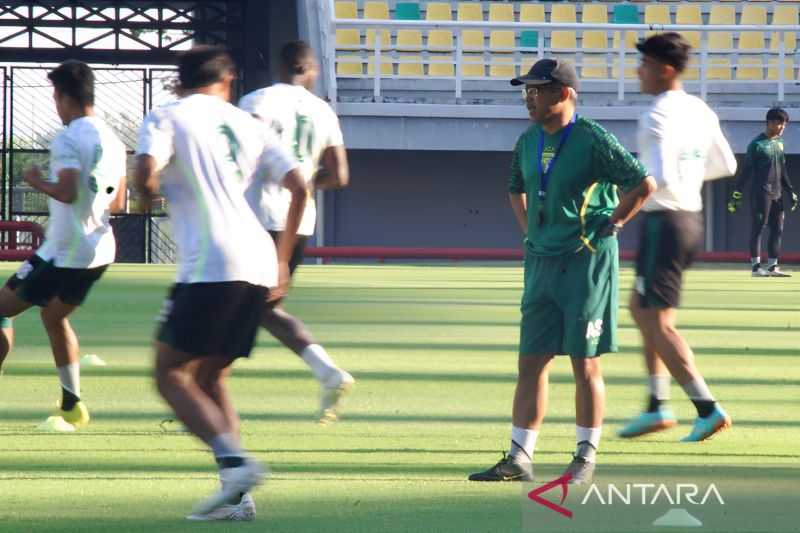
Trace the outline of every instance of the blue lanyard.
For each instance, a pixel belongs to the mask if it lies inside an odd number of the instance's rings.
[[[540,187],[538,193],[540,199],[544,200],[549,183],[551,172],[554,166],[562,148],[570,134],[573,127],[578,117],[577,113],[573,115],[568,125],[564,128],[560,137],[559,143],[553,156],[545,168],[543,163],[544,141],[545,133],[543,129],[539,138],[538,152],[537,156],[540,180]]]

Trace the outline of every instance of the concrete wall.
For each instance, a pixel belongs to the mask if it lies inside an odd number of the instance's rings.
[[[510,152],[487,152],[350,150],[351,184],[347,189],[328,193],[326,200],[326,241],[328,245],[351,246],[500,247],[520,246],[521,235],[508,205],[506,181],[510,158]],[[724,208],[733,185],[733,179],[714,181],[708,213],[712,218],[714,250],[746,250],[750,223],[748,207],[736,215],[728,215]],[[800,211],[788,215],[783,250],[800,251]],[[638,235],[635,221],[621,235],[623,249],[635,249]],[[800,189],[800,156],[789,156],[789,167],[794,173],[794,181]]]

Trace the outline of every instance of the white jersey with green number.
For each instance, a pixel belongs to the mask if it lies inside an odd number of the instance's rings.
[[[45,241],[35,254],[61,268],[93,268],[113,263],[117,247],[109,219],[109,205],[116,195],[120,180],[126,173],[126,154],[124,145],[109,126],[95,116],[85,116],[74,120],[56,135],[50,146],[50,182],[57,183],[59,172],[65,169],[78,170],[80,175],[77,185],[77,198],[70,204],[61,202],[52,198],[48,198],[49,216]]]
[[[275,136],[260,122],[245,112],[217,97],[201,94],[194,94],[152,111],[145,119],[139,133],[137,153],[152,156],[161,172],[161,191],[166,199],[177,245],[178,266],[177,283],[244,281],[258,286],[275,287],[278,281],[277,258],[273,242],[244,197],[249,187],[280,183],[285,174],[298,165],[281,148]]]
[[[320,160],[326,148],[344,144],[337,115],[326,102],[301,86],[280,83],[272,86],[254,91],[242,97],[239,103],[240,108],[256,116],[272,128],[280,138],[282,145],[298,162],[311,192],[310,184],[320,165]],[[266,189],[261,198],[251,200],[267,230],[284,231],[291,197],[289,191],[282,187],[277,186]],[[298,233],[307,236],[313,234],[316,217],[316,206],[310,194]]]

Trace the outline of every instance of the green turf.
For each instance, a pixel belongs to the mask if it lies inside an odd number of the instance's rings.
[[[263,334],[253,359],[238,362],[231,386],[243,419],[243,438],[247,447],[274,470],[270,482],[255,493],[260,518],[253,524],[189,524],[181,516],[215,487],[212,459],[201,443],[179,432],[156,393],[150,377],[152,324],[172,276],[173,268],[114,265],[73,320],[84,353],[97,353],[109,366],[83,370],[83,396],[94,418],[91,426],[77,434],[42,435],[33,428],[48,414],[60,391],[47,343],[35,309],[16,319],[16,347],[7,360],[0,386],[0,531],[348,531],[520,531],[523,502],[519,485],[469,484],[466,474],[494,463],[507,445],[515,373],[520,267],[303,266],[288,307],[307,322],[336,360],[359,380],[342,423],[325,429],[313,424],[317,388],[301,361]],[[721,476],[739,480],[798,479],[800,372],[798,365],[800,279],[751,279],[745,270],[700,270],[690,272],[679,321],[715,394],[734,418],[734,430],[700,446],[676,443],[688,430],[694,409],[675,386],[673,407],[682,423],[676,430],[631,442],[617,439],[613,432],[642,406],[645,390],[638,336],[625,309],[621,311],[620,353],[604,357],[608,402],[600,472],[648,471],[652,476],[716,470]],[[551,406],[535,454],[542,482],[567,462],[574,444],[573,391],[567,359],[558,359],[551,380]],[[625,301],[633,276],[626,270],[621,278]],[[0,268],[7,277],[12,266]]]

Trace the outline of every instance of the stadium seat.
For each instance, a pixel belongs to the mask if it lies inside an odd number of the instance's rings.
[[[396,49],[404,51],[417,51],[422,49],[422,36],[420,30],[401,29],[397,31],[397,36]]]
[[[608,39],[605,31],[589,30],[583,32],[582,39],[582,50],[583,48],[582,61],[581,76],[585,78],[607,78],[608,74],[607,66],[607,58],[605,53],[587,53],[587,50],[603,50],[607,48],[608,44]]]
[[[541,22],[545,22],[545,13],[543,4],[533,4],[528,3],[524,4],[520,4],[520,14],[519,21],[532,23]],[[539,45],[539,32],[536,30],[524,30],[520,32],[520,47],[536,49]]]
[[[716,31],[714,32],[709,32],[708,43],[710,52],[718,52],[716,55],[709,58],[707,73],[707,79],[714,80],[731,80],[731,65],[729,55],[733,50],[733,36],[731,32],[727,31]],[[716,25],[732,25],[736,24],[736,15],[735,6],[715,4],[712,4],[709,19],[709,24]],[[724,57],[719,56],[719,52],[725,53]]]
[[[784,60],[784,81],[795,80],[795,74],[797,70],[794,65],[794,62],[791,57],[786,57]],[[778,70],[779,58],[770,58],[768,63],[770,65],[768,69],[767,79],[772,80],[778,80],[780,75]]]
[[[398,58],[398,75],[401,77],[423,77],[424,73],[422,60],[422,56],[419,54],[415,54],[411,55],[400,55]]]
[[[426,6],[426,20],[431,21],[441,20],[446,21],[452,20],[451,6],[449,2],[429,2]]]
[[[690,60],[689,65],[683,74],[683,78],[687,80],[696,80],[700,78],[700,74],[696,57],[701,48],[701,32],[697,31],[681,31],[682,36],[687,40],[694,50],[694,55]],[[677,6],[675,21],[678,24],[682,24],[703,25],[702,13],[699,5],[695,4],[681,4]]]
[[[740,25],[766,25],[767,21],[767,13],[766,6],[754,5],[750,2],[743,2],[741,13]]]
[[[559,30],[552,31],[550,37],[551,41],[550,45],[552,50],[567,50],[574,51],[577,47],[576,31],[570,31]],[[553,5],[551,9],[550,18],[550,23],[577,23],[575,6],[571,4],[560,4],[558,5]]]
[[[334,11],[336,18],[341,19],[354,19],[358,18],[357,11],[357,3],[354,1],[336,1],[334,5]]]
[[[461,66],[462,70],[462,77],[485,77],[485,70],[484,59],[482,55],[471,55],[469,56],[463,56],[463,62]]]
[[[363,73],[363,68],[361,56],[354,54],[348,54],[336,55],[336,73],[338,77],[361,76]]]
[[[384,20],[389,19],[389,8],[387,3],[383,1],[367,1],[364,5],[363,19]]]
[[[608,12],[606,4],[603,3],[599,4],[595,4],[583,3],[582,14],[581,19],[582,23],[593,23],[604,24],[608,23]]]
[[[393,69],[393,60],[391,56],[387,54],[382,54],[380,63],[381,65],[380,72],[381,76],[391,76],[394,74]],[[374,75],[374,70],[375,58],[374,54],[367,57],[367,74],[371,76]]]
[[[800,24],[800,19],[798,15],[798,7],[795,5],[779,5],[774,8],[772,22],[773,25],[796,25]],[[796,32],[787,32],[783,34],[784,46],[786,52],[792,52],[796,50]],[[773,50],[779,50],[780,34],[773,32],[770,39],[770,48]]]
[[[372,1],[364,3],[364,18],[372,20],[388,20],[390,15],[387,2]],[[384,50],[391,48],[391,30],[388,28],[381,28],[381,49]],[[365,47],[370,50],[374,49],[375,37],[375,30],[371,29],[367,29],[366,34]]]
[[[430,62],[428,66],[428,75],[432,77],[453,77],[455,74],[454,63],[454,59],[452,55],[430,55],[429,60]]]
[[[761,56],[743,55],[739,54],[737,61],[736,78],[738,80],[760,80],[764,79],[763,72],[763,60]]]
[[[398,2],[395,6],[395,20],[421,20],[421,16],[419,6],[419,4],[415,2]]]
[[[430,50],[439,51],[446,50],[448,51],[453,50],[453,35],[451,30],[430,30],[428,34],[428,43],[427,48]]]
[[[516,76],[515,67],[513,63],[513,57],[509,55],[495,55],[490,58],[490,77],[495,78],[505,78],[509,79]]]
[[[624,45],[626,50],[630,50],[632,53],[626,53],[624,77],[628,79],[632,79],[637,78],[636,65],[639,57],[635,51],[635,45],[638,39],[637,31],[626,31],[624,34]],[[636,24],[640,23],[639,12],[637,6],[630,4],[615,4],[613,9],[612,22],[615,24]],[[616,54],[612,59],[612,77],[616,79],[619,75],[619,60]],[[621,32],[617,31],[613,33],[612,46],[615,52],[619,49],[621,36]]]
[[[494,2],[489,4],[489,21],[502,22],[514,22],[514,6],[510,3],[498,3]]]
[[[738,46],[740,52],[737,59],[736,80],[762,80],[764,76],[762,65],[763,61],[762,55],[746,55],[741,52],[747,50],[762,51],[766,48],[764,32],[756,31],[752,32],[740,32]],[[765,6],[754,5],[746,3],[742,7],[740,24],[765,26],[767,21],[767,12]]]
[[[671,24],[670,6],[666,5],[662,2],[649,4],[645,8],[645,15],[644,22],[647,24]]]
[[[462,21],[483,21],[482,3],[478,2],[459,2],[457,10],[457,20]],[[462,30],[462,46],[465,51],[482,51],[485,47],[485,33],[481,30]]]
[[[490,39],[489,46],[492,51],[501,52],[513,53],[516,46],[514,32],[512,31],[497,30],[497,31],[490,31]]]
[[[336,49],[341,50],[354,49],[358,49],[361,47],[359,30],[355,29],[337,29],[335,37],[336,45]]]

